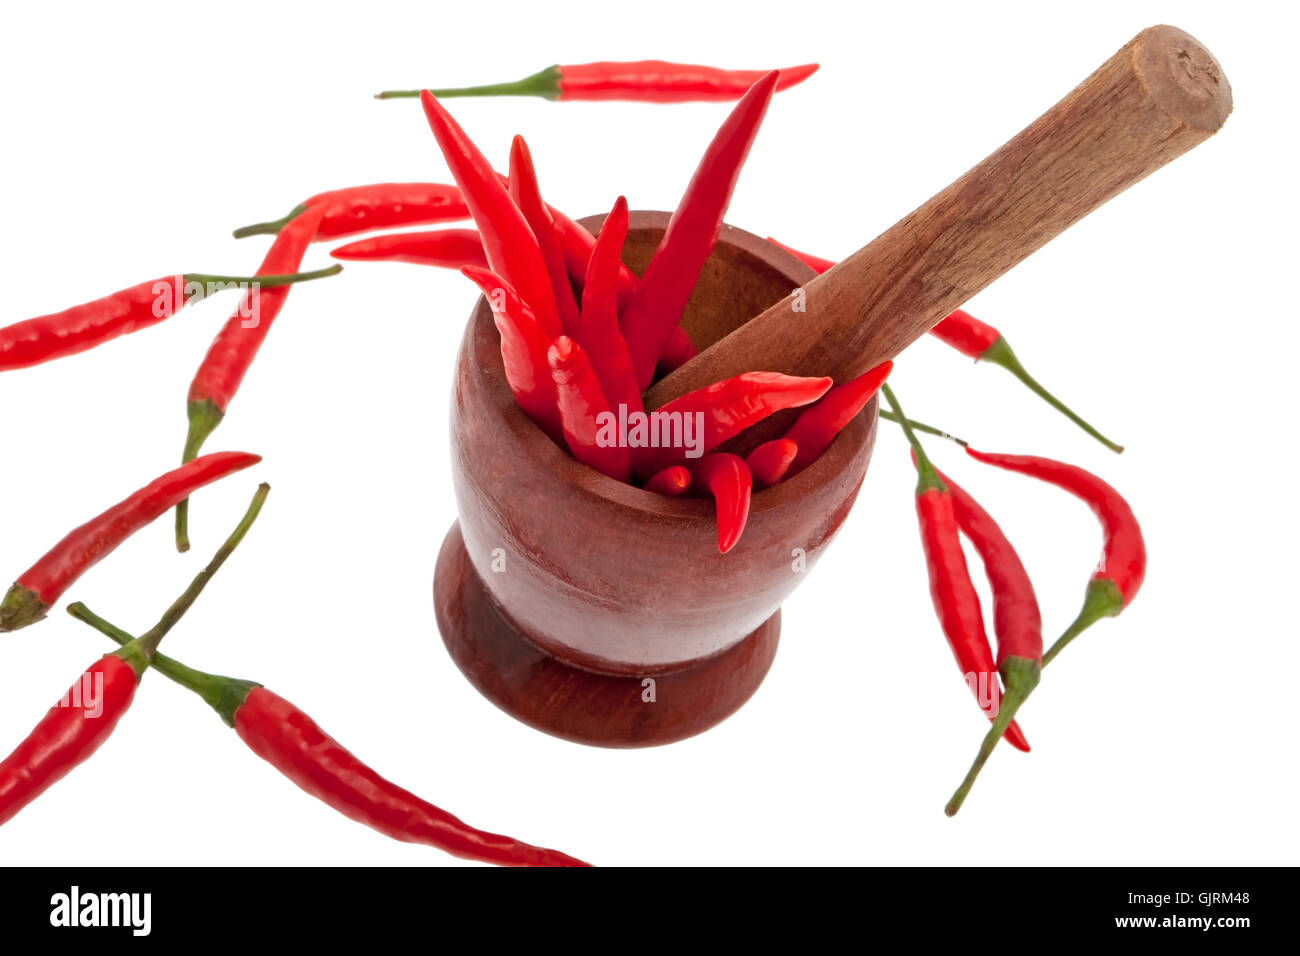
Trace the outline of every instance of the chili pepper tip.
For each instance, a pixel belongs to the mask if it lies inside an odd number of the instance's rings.
[[[20,629],[44,618],[49,607],[34,592],[16,583],[9,589],[0,605],[0,632],[7,632]]]

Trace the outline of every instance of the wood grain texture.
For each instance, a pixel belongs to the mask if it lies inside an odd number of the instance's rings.
[[[1157,26],[1144,30],[1068,95],[1000,149],[862,249],[803,286],[805,311],[795,311],[796,292],[769,308],[649,389],[645,407],[654,409],[691,390],[746,371],[767,370],[806,375],[830,375],[840,382],[895,356],[955,308],[1082,217],[1219,130],[1231,110],[1232,96],[1226,77],[1212,55],[1191,36],[1173,27]]]

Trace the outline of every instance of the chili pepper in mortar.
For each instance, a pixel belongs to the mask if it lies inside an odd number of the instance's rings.
[[[680,414],[684,427],[687,419],[700,414],[702,426],[698,449],[701,453],[709,451],[775,412],[809,404],[822,397],[833,384],[829,377],[801,377],[772,372],[748,372],[713,384],[689,393],[664,405],[654,413],[666,421]],[[662,447],[633,447],[633,467],[638,474],[649,475],[670,465],[683,463],[687,450],[682,442]]]
[[[913,451],[913,459],[918,475],[916,506],[934,606],[946,638],[961,671],[982,710],[991,722],[997,719],[1001,689],[993,653],[985,631],[979,598],[970,576],[960,544],[958,524],[952,495],[930,462],[889,386],[882,385],[881,390],[900,421]],[[1027,752],[1030,748],[1017,723],[1012,718],[1003,737],[1016,748]]]
[[[838,434],[865,406],[892,372],[893,363],[887,360],[845,384],[833,387],[815,404],[806,409],[783,436],[797,444],[798,453],[789,466],[787,478],[797,474],[822,455]]]
[[[983,740],[978,754],[966,778],[944,810],[949,817],[956,814],[978,775],[1017,712],[1040,682],[1043,648],[1041,614],[1032,583],[1017,553],[994,519],[966,492],[936,468],[936,475],[945,483],[952,498],[958,525],[980,554],[993,596],[995,630],[998,640],[996,664],[1005,686],[1000,702],[997,717]]]
[[[256,755],[260,756],[301,789],[352,820],[362,823],[393,839],[432,846],[462,858],[512,866],[584,866],[589,865],[558,851],[535,847],[512,838],[480,831],[384,778],[323,731],[307,714],[258,683],[197,671],[166,655],[154,654],[152,668],[203,699]],[[127,646],[133,637],[100,617],[81,603],[69,605],[68,613],[119,643]]]
[[[509,194],[525,218],[536,239],[547,271],[561,326],[566,332],[575,327],[578,320],[578,306],[568,274],[553,219],[541,194],[531,154],[523,137],[516,134],[512,142],[509,170]]]
[[[280,219],[243,227],[234,231],[234,238],[276,233],[310,207],[325,206],[324,212],[315,237],[317,241],[341,238],[364,232],[403,226],[421,225],[469,218],[469,211],[458,188],[451,185],[432,183],[380,183],[350,187],[320,193],[306,200]]]
[[[958,308],[930,329],[930,334],[972,359],[997,365],[1010,372],[1034,393],[1088,434],[1116,453],[1122,453],[1124,448],[1106,437],[1048,391],[1026,371],[1005,339],[997,329]],[[802,252],[768,237],[768,241],[798,258],[820,274],[834,265],[833,261]]]
[[[760,488],[770,487],[786,476],[799,451],[798,444],[787,437],[772,440],[757,446],[745,459],[755,485]]]
[[[610,425],[618,419],[601,389],[599,380],[584,350],[571,337],[562,335],[550,346],[547,357],[556,390],[559,410],[565,441],[576,459],[616,480],[628,481],[631,472],[629,450],[619,439],[616,424]]]
[[[580,284],[584,282],[588,266],[596,244],[596,237],[587,229],[554,207],[548,205],[565,260],[566,267],[572,282]],[[620,262],[618,278],[618,301],[620,310],[624,309],[635,294],[639,281],[627,266]]]
[[[456,269],[466,266],[487,267],[487,261],[478,232],[471,229],[448,229],[436,231],[386,234],[356,241],[331,250],[330,255],[335,258],[353,261],[389,261]]]
[[[692,478],[690,471],[683,466],[671,466],[658,472],[649,479],[644,486],[645,490],[668,496],[676,497],[685,494],[691,486]]]
[[[1089,580],[1083,606],[1075,620],[1043,656],[1043,664],[1049,663],[1077,636],[1103,617],[1116,616],[1136,597],[1145,576],[1146,556],[1144,540],[1136,517],[1128,503],[1111,485],[1080,467],[1041,457],[986,453],[967,447],[966,452],[976,460],[1037,478],[1066,490],[1088,503],[1102,525],[1105,537],[1101,564]]]
[[[163,637],[181,617],[246,534],[259,513],[270,486],[261,484],[242,520],[208,564],[155,626],[137,639],[125,641],[121,650],[102,658],[88,668],[18,747],[0,763],[0,825],[4,824],[75,767],[88,760],[111,735],[132,702],[138,684]]]
[[[532,229],[496,173],[475,145],[436,99],[426,93],[421,100],[428,123],[479,230],[488,262],[493,271],[509,282],[532,310],[544,332],[552,338],[563,333],[545,260]]]
[[[746,524],[752,496],[752,476],[746,462],[738,456],[727,453],[714,453],[704,455],[690,465],[693,481],[708,490],[715,500],[719,553],[727,553],[739,542]]]
[[[287,300],[290,286],[258,292],[256,299],[249,295],[214,338],[191,383],[187,399],[188,429],[181,461],[189,462],[197,456],[207,438],[221,423],[228,407],[276,318]],[[328,207],[319,203],[292,221],[275,239],[263,260],[259,273],[278,274],[293,271],[298,267]],[[176,506],[176,546],[181,553],[188,550],[188,501],[183,499]]]
[[[639,387],[645,389],[650,383],[660,354],[679,321],[700,273],[717,240],[737,180],[767,110],[780,75],[774,71],[756,82],[727,117],[705,152],[658,245],[635,293],[622,315],[622,325],[637,374]]]
[[[620,195],[602,226],[590,259],[582,291],[581,311],[570,333],[590,359],[610,408],[616,412],[621,404],[629,414],[644,410],[631,357],[619,326],[617,299],[618,268],[621,263],[620,255],[628,229],[628,211],[626,199]]]
[[[337,274],[343,267],[336,265],[321,270],[280,275],[240,276],[198,273],[187,273],[146,281],[107,296],[58,312],[25,320],[0,328],[0,371],[28,367],[88,350],[119,336],[138,331],[167,319],[186,306],[202,300],[216,287],[234,285],[272,288]]]
[[[695,101],[730,101],[738,99],[769,72],[761,70],[725,70],[716,67],[652,60],[625,62],[597,62],[574,65],[554,65],[518,81],[470,87],[435,89],[432,95],[440,97],[532,96],[561,101],[632,101],[662,103],[675,103]],[[820,65],[813,63],[780,70],[775,90],[779,92],[798,84],[816,72]],[[419,95],[419,90],[392,90],[376,94],[375,99],[413,98]]]
[[[684,329],[679,325],[672,332],[659,357],[656,370],[656,378],[660,378],[670,373],[683,365],[697,354],[698,350]]]
[[[517,402],[526,414],[558,443],[563,443],[563,434],[557,402],[557,395],[547,359],[551,341],[540,328],[532,311],[508,283],[487,268],[465,267],[460,271],[482,290],[493,313],[494,321],[500,335],[502,356],[506,379]]]
[[[261,456],[237,452],[221,452],[203,456],[159,477],[125,499],[69,533],[17,579],[0,603],[0,631],[16,630],[42,619],[47,611],[78,578],[138,530],[155,520],[193,492],[204,486],[259,462]]]

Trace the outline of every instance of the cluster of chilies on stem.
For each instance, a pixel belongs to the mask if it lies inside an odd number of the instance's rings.
[[[1089,503],[1105,531],[1102,557],[1087,586],[1083,608],[1059,639],[1044,654],[1041,613],[1034,588],[1020,557],[995,520],[976,501],[930,461],[889,385],[881,388],[911,446],[913,463],[917,472],[916,507],[935,612],[958,665],[991,725],[967,775],[944,809],[950,817],[959,810],[979,774],[1001,738],[1026,753],[1030,748],[1014,717],[1040,681],[1042,670],[1070,641],[1103,617],[1118,615],[1136,596],[1145,574],[1146,554],[1140,528],[1131,508],[1113,487],[1080,467],[1040,457],[987,453],[965,446],[966,453],[976,460],[1052,483]],[[981,557],[994,601],[993,617],[997,644],[996,659],[985,630],[982,608],[959,541],[964,534]]]

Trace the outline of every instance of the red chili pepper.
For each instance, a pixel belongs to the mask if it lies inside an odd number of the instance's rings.
[[[333,249],[330,254],[334,258],[359,261],[389,261],[456,269],[466,266],[487,267],[487,261],[478,232],[471,229],[448,229],[436,231],[387,234],[361,240]]]
[[[752,493],[752,476],[744,460],[735,455],[726,453],[711,453],[693,461],[690,466],[694,482],[706,488],[715,500],[719,553],[727,553],[739,542],[747,521]]]
[[[513,866],[584,866],[588,865],[558,851],[536,847],[511,838],[478,830],[379,775],[332,738],[303,711],[257,683],[197,671],[163,654],[154,654],[152,668],[202,697],[252,750],[300,788],[350,819],[369,826],[392,839],[432,846],[462,858]],[[79,603],[68,608],[73,615],[121,644],[132,638]]]
[[[220,424],[243,379],[288,297],[289,286],[247,294],[239,309],[229,318],[212,342],[191,383],[187,402],[188,430],[182,457],[183,462],[191,461],[198,455],[206,439]],[[264,258],[258,274],[282,274],[297,269],[328,207],[324,204],[318,204],[296,218],[279,233]],[[183,499],[176,507],[176,546],[181,553],[188,550],[188,501]]]
[[[69,533],[17,579],[0,604],[0,631],[12,631],[40,620],[71,584],[138,530],[155,520],[193,492],[204,486],[259,462],[260,456],[237,452],[221,452],[203,456],[159,477],[125,499]]]
[[[147,281],[93,301],[58,312],[21,321],[0,329],[0,371],[28,367],[88,350],[119,336],[138,331],[167,319],[186,306],[233,285],[272,288],[337,274],[343,267],[336,265],[322,270],[284,275],[240,276],[196,273],[180,274]]]
[[[625,62],[597,62],[573,65],[554,65],[518,81],[480,86],[432,90],[436,97],[533,96],[562,101],[630,101],[664,103],[700,101],[730,101],[738,99],[770,71],[760,70],[726,70],[715,67],[654,60]],[[779,92],[800,83],[817,71],[819,65],[815,63],[781,69],[775,89]],[[420,94],[418,90],[396,90],[377,93],[376,99],[412,98]]]
[[[525,218],[537,241],[547,271],[561,326],[566,332],[575,327],[578,320],[578,306],[568,274],[553,218],[541,194],[531,154],[523,137],[516,134],[513,140],[510,156],[509,194]]]
[[[132,702],[136,687],[163,637],[181,617],[239,543],[255,519],[270,487],[261,485],[242,521],[209,563],[155,627],[136,640],[124,640],[122,649],[92,664],[10,755],[0,762],[0,825],[4,824],[75,767],[88,759],[111,735]]]
[[[547,356],[557,395],[559,412],[566,443],[576,459],[616,480],[627,481],[630,476],[629,450],[620,439],[616,416],[602,391],[598,378],[584,350],[572,338],[562,335],[551,345]]]
[[[848,382],[830,389],[822,399],[802,413],[784,436],[798,445],[798,455],[790,465],[787,478],[797,474],[822,455],[842,429],[861,411],[891,373],[893,366],[892,361],[886,361]]]
[[[533,312],[509,284],[491,270],[477,267],[465,267],[460,271],[482,290],[493,313],[495,323],[501,338],[501,349],[506,379],[517,402],[526,414],[559,444],[564,440],[555,387],[547,360],[551,341],[540,328]]]
[[[1122,453],[1124,448],[1106,437],[1048,391],[1025,370],[1005,339],[997,329],[959,309],[953,311],[930,330],[930,334],[972,359],[997,365],[1010,372],[1033,392],[1091,436],[1116,453]],[[790,253],[821,274],[834,265],[832,261],[796,250],[769,237],[768,241]]]
[[[1080,467],[1041,457],[986,453],[967,447],[967,453],[979,461],[1040,479],[1070,492],[1088,503],[1102,525],[1105,538],[1101,563],[1089,581],[1083,607],[1074,622],[1043,656],[1043,664],[1049,663],[1077,636],[1103,617],[1116,616],[1135,599],[1145,577],[1146,555],[1144,540],[1135,515],[1126,500],[1108,483]]]
[[[708,452],[774,412],[811,403],[822,397],[832,385],[831,378],[798,377],[772,372],[748,372],[713,384],[689,393],[666,404],[650,414],[662,422],[680,421],[682,441],[659,442],[659,447],[650,447],[650,439],[660,438],[659,431],[651,427],[652,434],[645,443],[637,439],[635,432],[630,433],[629,443],[633,445],[633,467],[638,474],[648,475],[670,465],[684,463],[688,450]],[[700,421],[703,429],[693,444],[684,440],[688,421]]]
[[[621,252],[628,228],[628,212],[626,199],[620,195],[603,224],[589,263],[583,287],[581,312],[573,327],[572,336],[590,359],[611,409],[617,413],[620,405],[626,407],[626,415],[644,410],[630,356],[619,326],[617,303],[618,278]]]
[[[962,552],[953,496],[928,459],[910,426],[903,425],[913,451],[918,477],[916,505],[933,604],[946,638],[960,669],[985,716],[993,722],[999,713],[1001,686],[992,650],[985,631],[980,603]],[[1027,752],[1030,748],[1017,723],[1010,719],[1003,737],[1016,748]],[[882,385],[881,390],[899,419],[906,419],[888,385]]]
[[[436,99],[425,92],[421,100],[427,120],[480,233],[489,265],[493,271],[508,281],[533,311],[544,332],[552,338],[563,332],[543,255],[531,228],[498,176],[480,151]]]
[[[296,207],[281,219],[243,227],[234,231],[234,238],[276,233],[308,208],[323,205],[325,209],[316,234],[316,240],[335,239],[375,230],[469,218],[469,211],[459,190],[455,186],[433,183],[380,183],[345,188],[317,194]]]
[[[679,325],[673,331],[659,357],[656,372],[656,379],[665,376],[683,365],[698,354],[698,350],[683,328]]]
[[[596,237],[583,226],[553,207],[549,207],[571,281],[580,284],[584,282],[588,266],[596,244]],[[639,281],[626,265],[620,263],[618,279],[618,300],[620,310],[624,309],[635,294]]]
[[[787,437],[783,437],[766,442],[755,448],[745,459],[753,478],[754,484],[760,488],[770,487],[786,476],[799,451],[798,445]]]
[[[658,472],[649,479],[644,486],[645,490],[673,497],[681,496],[689,490],[692,480],[690,471],[683,466],[672,466]]]
[[[995,629],[998,639],[996,663],[1005,685],[997,717],[981,744],[980,751],[967,776],[946,807],[947,816],[952,816],[959,810],[976,778],[1019,709],[1038,684],[1041,676],[1043,648],[1041,614],[1032,583],[1019,556],[994,519],[968,494],[937,468],[935,472],[948,488],[959,527],[980,554],[993,596]]]
[[[780,76],[774,70],[755,83],[728,116],[710,144],[670,221],[634,296],[622,315],[622,324],[638,378],[638,385],[644,390],[651,382],[657,361],[680,318],[704,264],[716,243],[738,177],[759,129]]]

